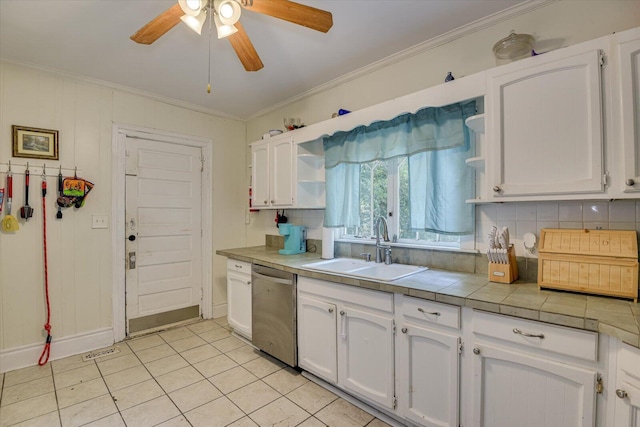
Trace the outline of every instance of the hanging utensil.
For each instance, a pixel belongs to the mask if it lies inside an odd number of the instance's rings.
[[[61,167],[60,165],[59,170],[57,189],[58,197],[62,197],[63,187],[63,176],[61,171]],[[58,219],[62,219],[63,217],[63,213],[62,213],[60,204],[56,203],[57,205],[57,211],[56,218]]]
[[[25,171],[25,206],[20,209],[20,216],[27,221],[33,216],[33,209],[29,205],[29,180],[30,178],[29,165],[27,162],[27,167]]]
[[[12,182],[13,182],[11,168],[11,164],[9,160],[9,164],[7,176],[7,214],[3,219],[1,223],[2,230],[6,232],[14,232],[19,230],[19,224],[16,218],[11,215],[12,201],[12,191],[13,187]]]

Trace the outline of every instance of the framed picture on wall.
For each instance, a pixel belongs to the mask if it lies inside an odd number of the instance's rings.
[[[58,130],[53,130],[43,129],[14,125],[12,125],[13,143],[13,157],[19,157],[40,159],[55,160],[59,160],[58,143]]]

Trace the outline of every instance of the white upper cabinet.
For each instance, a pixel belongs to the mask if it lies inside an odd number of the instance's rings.
[[[616,56],[618,68],[614,92],[617,99],[614,103],[614,109],[619,109],[613,116],[619,121],[613,125],[619,132],[623,147],[623,166],[624,174],[621,178],[621,188],[623,192],[631,193],[640,191],[640,28],[631,30],[616,34],[612,36],[614,44],[613,54]]]
[[[486,137],[490,145],[488,167],[491,172],[489,183],[495,201],[513,196],[560,195],[605,192],[603,156],[603,131],[602,68],[609,45],[608,38],[602,38],[491,69],[487,73],[486,117],[488,122]]]
[[[253,201],[252,208],[280,208],[293,206],[295,197],[294,190],[294,145],[292,136],[286,136],[267,140],[251,144],[252,160],[252,181]]]

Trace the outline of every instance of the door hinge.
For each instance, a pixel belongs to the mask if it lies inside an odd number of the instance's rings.
[[[609,177],[609,173],[607,170],[603,175],[603,179],[602,181],[604,186],[606,186],[608,185]]]
[[[204,170],[204,164],[205,158],[204,160],[204,155],[201,154],[200,158],[201,164],[201,172],[205,171]]]
[[[599,54],[599,65],[602,67],[606,65],[606,57],[603,51],[600,51]]]
[[[395,410],[397,407],[397,398],[394,394],[393,401],[393,409]]]
[[[604,386],[602,378],[603,377],[599,374],[597,374],[595,389],[596,393],[598,394],[602,394],[604,390]]]
[[[203,301],[203,290],[201,287],[200,292],[200,301]]]
[[[395,320],[393,320],[393,334],[396,335],[397,328],[396,325]]]
[[[463,351],[463,344],[461,340],[459,338],[458,345],[458,354],[461,355],[462,355]]]

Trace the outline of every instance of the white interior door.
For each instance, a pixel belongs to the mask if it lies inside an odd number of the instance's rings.
[[[126,141],[126,196],[125,218],[126,302],[127,334],[199,316],[202,312],[202,255],[201,250],[202,228],[202,157],[201,148],[145,139],[128,137]]]

